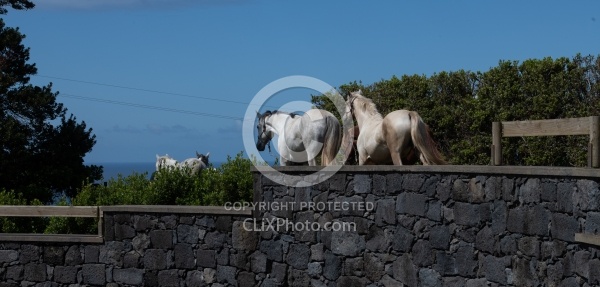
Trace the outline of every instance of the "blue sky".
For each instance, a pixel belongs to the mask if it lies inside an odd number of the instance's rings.
[[[125,162],[154,162],[156,154],[169,154],[180,160],[194,156],[195,151],[211,154],[211,161],[221,162],[243,150],[241,122],[250,101],[261,88],[282,77],[300,75],[315,77],[336,87],[355,80],[367,84],[405,74],[432,74],[437,72],[458,70],[485,71],[497,65],[499,61],[549,57],[571,57],[579,54],[600,56],[600,1],[427,1],[333,1],[189,0],[168,1],[162,0],[43,0],[31,11],[10,11],[3,17],[8,27],[18,27],[27,37],[23,44],[31,48],[30,63],[36,63],[39,75],[32,77],[32,83],[38,85],[53,83],[53,91],[60,91],[59,100],[80,120],[85,121],[97,137],[97,144],[84,160],[88,163]],[[261,111],[278,107],[292,100],[310,101],[311,90],[295,89],[276,95]]]

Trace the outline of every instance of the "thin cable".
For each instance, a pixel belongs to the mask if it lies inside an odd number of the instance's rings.
[[[110,84],[100,83],[88,81],[78,80],[59,77],[50,76],[42,75],[36,75],[34,76],[45,78],[61,80],[67,81],[87,84],[117,88],[144,92],[162,94],[177,96],[191,98],[223,102],[239,104],[247,105],[250,103],[237,101],[222,99],[212,98],[208,97],[196,96],[178,93],[160,91],[131,87]]]
[[[163,111],[185,114],[192,115],[217,118],[225,119],[238,120],[243,121],[243,118],[231,116],[214,114],[192,111],[170,108],[161,107],[141,104],[126,102],[105,99],[75,95],[63,93],[59,93],[59,97],[61,96],[63,97],[82,100],[119,105],[131,107],[147,109]],[[253,121],[255,119],[250,119]]]

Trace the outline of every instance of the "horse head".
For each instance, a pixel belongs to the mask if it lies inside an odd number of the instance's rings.
[[[196,151],[196,154],[197,158],[201,160],[205,165],[206,166],[210,165],[209,164],[209,155],[210,155],[209,151],[206,155],[200,154]]]
[[[267,128],[266,122],[266,118],[272,115],[274,113],[268,110],[263,114],[261,114],[257,112],[258,118],[258,123],[257,127],[258,133],[257,143],[256,146],[259,151],[264,151],[265,147],[273,137],[273,133],[269,130]]]

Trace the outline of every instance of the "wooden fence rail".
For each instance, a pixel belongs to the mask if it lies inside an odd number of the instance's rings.
[[[91,243],[103,243],[102,224],[102,219],[100,213],[100,208],[97,206],[8,206],[0,206],[0,217],[73,217],[98,218],[98,234],[34,234],[12,233],[0,233],[0,241],[16,241],[20,242],[27,241],[68,242]]]
[[[199,214],[249,216],[253,213],[247,207],[242,209],[226,208],[219,206],[185,206],[163,205],[159,206],[137,205],[95,206],[26,206],[0,205],[0,217],[73,217],[96,218],[98,222],[98,234],[42,234],[4,233],[0,233],[0,242],[4,241],[19,242],[64,242],[87,243],[100,243],[104,242],[103,226],[104,212],[128,212],[159,213]]]
[[[491,159],[492,165],[502,165],[502,154],[501,137],[545,136],[572,135],[590,135],[590,140],[588,146],[588,167],[596,168],[600,167],[600,117],[595,116],[589,117],[560,119],[542,120],[492,122],[492,146]]]

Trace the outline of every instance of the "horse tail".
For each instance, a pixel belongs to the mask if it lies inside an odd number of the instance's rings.
[[[333,117],[327,117],[326,120],[327,130],[326,132],[321,155],[321,161],[323,166],[331,165],[334,163],[342,142],[341,132],[341,128],[337,118]]]
[[[424,123],[418,113],[414,111],[410,111],[409,116],[411,120],[411,136],[414,144],[421,154],[421,159],[425,165],[440,165],[447,164],[442,155],[437,148],[436,144],[433,140],[428,125]]]

